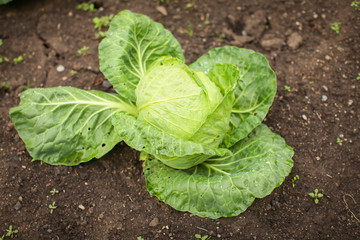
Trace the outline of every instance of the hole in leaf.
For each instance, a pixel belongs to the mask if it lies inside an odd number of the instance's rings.
[[[91,129],[89,126],[88,130],[90,131]]]
[[[107,145],[104,143],[100,146],[105,147]]]
[[[258,115],[256,114],[258,113],[254,113],[254,116]]]

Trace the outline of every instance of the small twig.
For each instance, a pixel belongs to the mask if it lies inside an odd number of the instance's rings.
[[[204,231],[209,232],[209,231],[201,227],[195,227],[197,228]]]
[[[350,209],[346,201],[345,196],[347,196],[351,197],[354,203],[357,204],[357,203],[353,197],[353,196],[349,194],[345,194],[344,196],[343,194],[343,200],[345,204],[346,210],[348,210],[356,220],[360,223],[360,221],[356,216]]]

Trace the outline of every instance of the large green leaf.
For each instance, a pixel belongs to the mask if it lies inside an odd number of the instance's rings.
[[[136,102],[135,92],[134,92],[139,80],[145,73],[150,64],[159,57],[169,55],[183,60],[184,58],[181,47],[175,37],[159,23],[155,22],[148,17],[140,14],[133,13],[125,9],[114,17],[105,38],[101,42],[99,46],[100,69],[108,80],[111,82],[115,89],[120,95],[129,99],[134,103]]]
[[[122,100],[116,95],[92,90],[88,91],[70,87],[56,87],[43,89],[39,88],[27,90],[21,94],[21,100],[20,105],[10,110],[10,116],[13,123],[20,136],[26,144],[27,149],[34,160],[40,160],[53,165],[76,165],[82,162],[86,162],[95,157],[99,158],[112,149],[112,147],[122,139],[113,131],[113,126],[111,122],[111,116],[118,112],[124,111],[136,115],[136,107]]]
[[[113,124],[116,131],[126,144],[137,150],[146,152],[147,153],[158,157],[166,164],[172,167],[180,169],[189,168],[200,163],[213,156],[223,156],[231,153],[228,149],[220,148],[212,148],[173,136],[141,120],[137,120],[135,116],[123,113],[116,113],[113,117]]]
[[[279,186],[290,172],[293,165],[292,157],[294,153],[291,147],[287,146],[282,138],[276,134],[272,133],[267,126],[261,124],[246,138],[240,141],[231,148],[234,155],[216,158],[212,158],[205,162],[189,169],[183,170],[174,169],[163,164],[156,159],[149,158],[145,160],[144,170],[147,187],[149,192],[174,208],[181,211],[187,211],[201,217],[215,218],[237,216],[251,205],[255,198],[263,198],[272,192],[274,188]]]
[[[240,79],[235,90],[235,99],[231,115],[230,128],[225,137],[223,144],[227,148],[231,146],[248,135],[251,131],[263,121],[273,101],[276,91],[276,76],[265,57],[261,54],[247,49],[242,49],[232,46],[224,46],[226,47],[216,48],[211,50],[202,56],[195,62],[190,67],[198,71],[209,72],[214,65],[220,63],[229,63],[237,66],[240,72]]]
[[[8,3],[12,1],[13,0],[0,0],[0,5],[3,5]]]

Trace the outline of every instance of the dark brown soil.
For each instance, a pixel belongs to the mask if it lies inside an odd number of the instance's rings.
[[[14,239],[136,239],[139,235],[146,239],[195,239],[195,234],[212,235],[211,239],[360,239],[360,127],[359,118],[360,80],[356,80],[360,71],[360,12],[349,6],[353,0],[273,0],[196,0],[192,1],[172,0],[167,4],[149,0],[97,0],[95,5],[104,11],[90,12],[80,11],[75,8],[80,1],[63,0],[43,1],[16,0],[0,8],[0,37],[3,41],[0,51],[0,57],[7,57],[11,60],[0,64],[0,94],[0,238],[11,225],[17,230]],[[280,187],[265,199],[257,199],[249,209],[237,217],[212,220],[177,211],[149,195],[146,188],[138,153],[123,144],[118,144],[107,156],[76,167],[59,167],[33,162],[9,119],[8,110],[19,103],[19,93],[27,87],[48,87],[65,85],[88,89],[107,90],[102,83],[106,80],[99,71],[97,48],[100,40],[93,39],[95,32],[92,17],[119,13],[123,8],[145,14],[166,26],[181,43],[189,64],[213,47],[228,45],[235,45],[256,50],[265,55],[278,76],[278,92],[265,123],[284,138],[295,151],[295,164],[291,174]],[[324,195],[316,205],[308,193],[318,189]],[[341,22],[340,33],[336,34],[329,26],[335,22]],[[79,56],[76,51],[84,46],[90,46],[86,56]],[[23,63],[13,64],[12,59],[23,55]],[[57,207],[51,215],[49,206],[54,200]],[[162,5],[167,11],[167,17],[156,9]],[[65,71],[58,73],[56,67],[63,64]],[[292,179],[297,175],[301,176],[292,187]],[[191,22],[193,32],[192,37],[187,33]],[[54,188],[60,191],[54,195],[49,192]],[[250,38],[241,37],[245,29]],[[79,72],[73,76],[69,72],[73,69]],[[184,8],[189,3],[193,3],[192,8]],[[285,86],[289,86],[292,91],[286,91]]]

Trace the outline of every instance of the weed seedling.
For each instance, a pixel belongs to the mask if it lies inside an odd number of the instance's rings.
[[[359,81],[360,79],[360,73],[358,73],[358,75],[356,79],[357,80]]]
[[[295,187],[295,183],[298,179],[299,181],[299,175],[296,175],[292,180],[292,185],[293,189]]]
[[[195,237],[196,239],[207,240],[211,238],[211,236],[206,235],[202,236],[199,234],[195,234]]]
[[[318,192],[318,189],[315,189],[314,192],[309,193],[309,195],[313,198],[314,198],[315,205],[316,204],[320,203],[319,202],[319,198],[323,197],[323,194]]]
[[[191,3],[189,3],[185,5],[185,9],[188,9],[193,7],[193,4]]]
[[[3,240],[5,236],[6,235],[2,235],[2,237],[0,237],[0,240]]]
[[[49,192],[53,195],[54,195],[60,192],[56,189],[54,188]]]
[[[8,230],[6,230],[7,232],[5,236],[13,238],[14,236],[14,234],[18,233],[18,230],[17,229],[13,229],[13,227],[14,226],[10,225]]]
[[[137,236],[137,240],[144,240],[144,237],[143,239],[140,235],[138,238]]]
[[[86,55],[87,51],[89,48],[88,46],[84,46],[77,51],[78,55],[82,56],[85,55]]]
[[[71,75],[73,76],[77,74],[78,72],[77,71],[72,69],[70,72]]]
[[[0,41],[0,48],[3,44],[3,42],[1,38]]]
[[[55,201],[53,201],[52,204],[49,205],[50,213],[51,214],[54,212],[52,211],[58,207],[56,206],[55,205]]]
[[[2,61],[9,62],[9,58],[5,57],[0,57],[0,63],[4,62]]]
[[[93,23],[95,24],[94,28],[99,30],[103,27],[107,27],[109,26],[111,21],[114,16],[114,15],[110,14],[112,15],[104,16],[103,16],[99,18],[97,17],[93,18]]]
[[[23,62],[23,60],[24,60],[22,56],[20,56],[18,57],[13,59],[14,64],[17,64]]]
[[[95,12],[97,10],[92,2],[92,4],[84,3],[86,2],[79,4],[78,3],[77,8],[78,10],[89,11]]]
[[[350,6],[356,8],[354,9],[360,11],[360,1],[356,0],[354,0],[351,4]]]
[[[291,92],[291,87],[287,85],[285,85],[284,88],[286,91]]]
[[[188,30],[183,31],[188,34],[190,37],[193,36],[193,32],[194,34],[193,30],[193,26],[191,22],[189,22],[188,26]]]
[[[340,145],[338,146],[342,146],[343,144],[343,140],[339,138],[337,138],[336,143]]]
[[[336,34],[338,34],[340,33],[340,25],[343,23],[339,22],[335,22],[333,23],[332,23],[330,27],[332,27],[330,28],[336,32]]]

